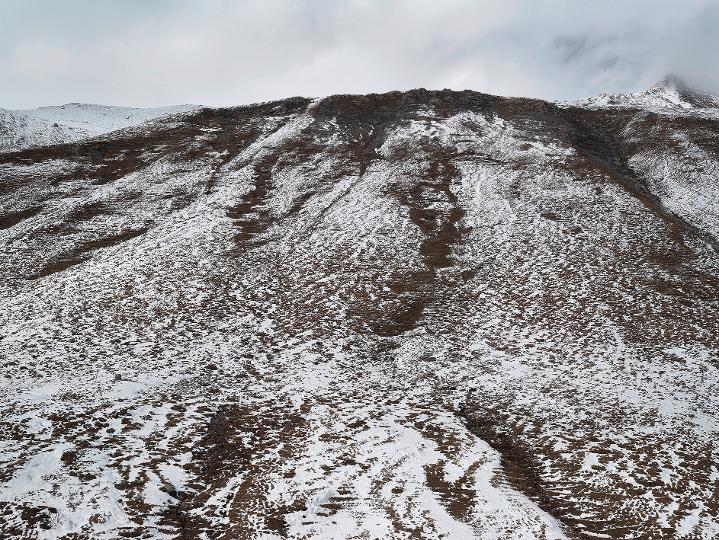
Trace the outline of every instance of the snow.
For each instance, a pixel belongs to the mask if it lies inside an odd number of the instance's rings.
[[[92,104],[72,103],[66,105],[42,107],[35,109],[13,111],[33,118],[40,119],[50,123],[57,123],[76,130],[86,132],[89,137],[136,125],[165,116],[194,111],[200,107],[196,105],[182,105],[152,108],[139,108],[108,106]]]
[[[574,102],[562,102],[561,106],[576,106],[592,108],[638,108],[666,114],[697,116],[713,118],[719,117],[719,96],[689,88],[684,82],[674,77],[668,76],[649,89],[641,92],[626,94],[604,94],[579,100]]]
[[[140,148],[148,160],[103,184],[92,175],[102,164],[83,154],[25,163],[0,155],[0,171],[8,186],[0,202],[0,217],[38,208],[0,231],[0,354],[5,376],[0,382],[0,500],[8,520],[40,538],[55,539],[73,533],[103,539],[136,534],[154,538],[175,538],[183,523],[244,538],[387,538],[421,534],[428,538],[556,539],[574,536],[640,538],[671,528],[675,537],[712,538],[719,526],[711,502],[718,477],[716,441],[719,431],[715,279],[719,262],[707,242],[676,225],[680,219],[709,235],[717,235],[716,157],[706,143],[714,123],[697,128],[669,115],[648,131],[637,112],[621,130],[630,168],[671,215],[632,194],[568,136],[555,107],[508,100],[478,107],[450,92],[403,96],[308,101],[290,112],[272,104],[222,110],[207,125],[192,117],[161,119],[136,129],[157,135],[158,144]],[[95,113],[69,108],[35,119],[90,122]],[[42,528],[29,526],[21,516],[46,505],[56,510]],[[432,265],[428,239],[446,243],[447,265]],[[408,320],[415,301],[424,302],[413,323],[399,329],[384,323]],[[98,120],[105,130],[123,120],[117,110]],[[126,230],[142,232],[117,243],[99,242]],[[84,258],[58,270],[51,265],[79,252]],[[547,505],[530,490],[539,484],[554,505]],[[455,231],[440,229],[453,215]]]
[[[183,105],[153,108],[141,108],[119,107],[90,104],[73,103],[57,106],[51,106],[25,110],[11,110],[0,109],[0,151],[6,151],[76,141],[139,125],[162,117],[195,111],[201,107],[194,105]]]

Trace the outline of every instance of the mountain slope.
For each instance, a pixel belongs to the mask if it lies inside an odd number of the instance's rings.
[[[41,146],[60,143],[72,140],[77,140],[83,137],[84,133],[67,126],[54,125],[46,120],[34,118],[24,114],[0,108],[0,151],[8,151],[31,147]]]
[[[29,110],[10,111],[0,108],[0,152],[78,141],[113,131],[137,125],[160,117],[197,110],[199,106],[185,105],[155,108],[135,108],[72,103],[67,105],[45,107]]]
[[[719,532],[718,406],[719,384],[719,189],[717,120],[630,107],[596,108],[462,92],[420,90],[378,95],[291,99],[246,107],[207,110],[82,142],[1,154],[0,263],[0,355],[4,368],[1,396],[0,530],[8,537],[73,538],[715,538]]]
[[[594,108],[617,107],[624,107],[639,108],[669,114],[673,112],[681,114],[688,114],[708,115],[715,118],[719,112],[719,96],[693,88],[680,78],[672,75],[668,75],[652,87],[645,91],[629,94],[606,94],[577,101],[574,105]]]

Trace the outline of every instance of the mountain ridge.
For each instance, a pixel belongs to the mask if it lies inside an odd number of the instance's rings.
[[[61,105],[39,107],[34,109],[0,110],[4,117],[0,119],[0,151],[11,151],[53,144],[72,142],[130,127],[168,115],[194,112],[206,106],[198,105],[179,105],[145,108],[78,103],[73,102]],[[692,109],[711,110],[719,107],[719,96],[690,87],[685,81],[676,75],[668,74],[650,88],[641,92],[625,94],[602,94],[598,96],[571,101],[539,100],[564,106],[595,107],[632,107],[643,108],[653,112],[682,111],[690,113]],[[238,107],[251,107],[284,100],[223,107],[205,107],[219,109],[232,109]],[[35,123],[29,134],[16,127],[16,132],[9,126]],[[337,94],[318,98],[301,98],[318,100],[342,96],[346,97],[359,96],[363,94]],[[494,96],[510,99],[523,99],[532,100],[537,98],[517,96]],[[397,91],[365,94],[375,96],[392,94]],[[418,88],[407,92],[425,91],[432,92],[441,91]],[[472,90],[463,91],[493,96]],[[284,99],[300,98],[296,96]]]
[[[603,94],[566,103],[590,107],[633,107],[662,112],[671,111],[675,113],[691,113],[695,111],[705,114],[718,114],[714,109],[719,109],[719,95],[694,88],[685,82],[681,77],[669,74],[648,89],[640,92],[619,94]]]

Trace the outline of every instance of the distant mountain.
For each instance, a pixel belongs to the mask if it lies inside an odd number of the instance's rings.
[[[33,147],[0,155],[0,537],[56,539],[410,538],[445,539],[716,539],[719,534],[719,126],[710,97],[668,80],[645,92],[564,104],[470,92],[426,91],[288,99],[242,107],[195,110],[116,130],[150,116],[81,106],[9,117]],[[86,133],[72,142],[42,147],[34,121],[65,130],[47,141]]]
[[[702,112],[715,116],[719,115],[719,96],[692,88],[682,79],[673,75],[669,75],[647,90],[642,92],[627,94],[606,94],[577,101],[574,105],[589,107],[633,107],[661,111]]]
[[[198,106],[188,105],[154,108],[141,108],[117,107],[88,104],[71,103],[66,105],[45,107],[29,110],[11,110],[0,109],[0,151],[8,151],[76,141],[133,126],[164,116],[197,110]]]
[[[65,126],[56,125],[52,122],[32,117],[25,114],[0,108],[0,151],[8,151],[78,140],[86,136],[84,132]]]

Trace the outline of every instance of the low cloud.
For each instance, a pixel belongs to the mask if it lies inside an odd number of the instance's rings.
[[[678,73],[707,88],[718,88],[715,51],[719,49],[719,8],[713,0],[576,2],[568,0],[446,0],[439,2],[424,0],[269,0],[141,1],[73,0],[66,2],[31,0],[5,0],[0,6],[0,107],[19,108],[76,101],[143,106],[189,102],[213,105],[231,105],[298,95],[377,92],[420,87],[470,89],[505,95],[525,95],[553,99],[570,99],[605,92],[634,91],[647,87],[668,72]]]

